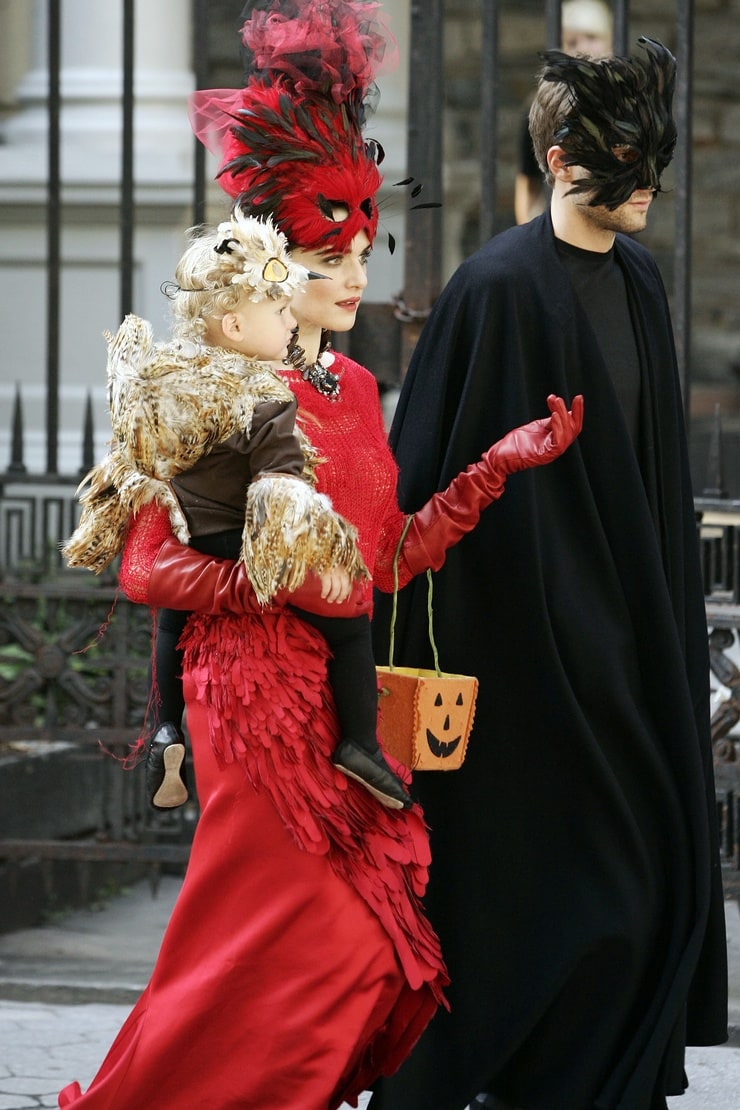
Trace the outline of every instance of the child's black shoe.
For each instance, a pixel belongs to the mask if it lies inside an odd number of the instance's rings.
[[[188,791],[185,777],[185,743],[182,731],[173,723],[167,722],[160,726],[148,744],[145,769],[146,791],[150,805],[156,809],[167,809],[179,807],[188,799]]]
[[[338,746],[332,757],[334,764],[346,774],[362,784],[388,808],[407,809],[413,805],[413,801],[401,781],[388,765],[379,749],[374,755],[359,746],[349,739],[344,739]]]

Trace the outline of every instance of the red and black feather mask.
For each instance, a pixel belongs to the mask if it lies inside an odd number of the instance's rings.
[[[382,148],[364,137],[362,129],[375,88],[374,81],[392,38],[378,19],[379,4],[350,0],[254,0],[242,12],[248,16],[241,31],[246,63],[246,83],[242,89],[199,91],[191,96],[191,123],[200,140],[222,160],[217,177],[223,189],[250,215],[271,215],[294,247],[346,250],[357,233],[364,230],[372,243],[378,224],[376,197],[381,181]]]

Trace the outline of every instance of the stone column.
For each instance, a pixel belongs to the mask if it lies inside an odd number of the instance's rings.
[[[62,5],[61,50],[61,129],[68,170],[75,175],[75,154],[87,147],[96,154],[120,151],[123,25],[121,0],[65,0]],[[157,0],[156,4],[137,0],[135,11],[134,78],[135,112],[134,130],[137,149],[158,153],[158,161],[165,164],[177,150],[191,152],[192,138],[185,113],[186,98],[194,84],[189,65],[190,5],[188,0]],[[2,128],[8,146],[26,146],[43,140],[47,125],[47,0],[32,0],[32,66],[19,83],[16,94],[20,110]],[[137,171],[140,181],[153,171],[149,159]],[[116,178],[119,166],[107,164],[106,178]]]
[[[409,0],[385,0],[383,7],[388,17],[389,27],[397,42],[398,58],[396,67],[380,76],[377,81],[380,97],[376,114],[369,121],[366,128],[367,135],[378,140],[384,148],[386,158],[381,166],[384,180],[379,199],[381,216],[376,247],[369,273],[368,288],[364,299],[368,302],[387,301],[389,290],[400,293],[403,283],[403,245],[405,230],[405,216],[408,205],[408,190],[404,188],[393,188],[393,183],[406,178],[406,109],[408,90],[409,24]],[[389,231],[395,238],[398,246],[392,257],[387,248]]]
[[[61,151],[60,395],[59,462],[61,472],[74,474],[81,464],[82,417],[88,391],[93,397],[96,457],[101,457],[110,434],[106,402],[104,329],[115,331],[119,323],[120,197],[123,64],[123,0],[65,0],[61,5],[60,113]],[[31,472],[43,468],[46,352],[45,316],[46,286],[48,31],[46,0],[24,0],[31,42],[23,44],[30,63],[15,92],[16,111],[0,126],[0,326],[7,339],[3,362],[9,369],[0,382],[0,411],[11,413],[16,381],[22,391],[27,465]],[[168,331],[168,307],[159,285],[170,278],[184,245],[183,231],[191,221],[194,140],[187,119],[186,100],[195,83],[190,68],[191,0],[136,0],[134,24],[134,177],[135,181],[134,312],[152,320],[158,338]],[[9,452],[9,423],[0,419],[0,470],[4,469]],[[0,37],[8,32],[8,11],[0,8]]]

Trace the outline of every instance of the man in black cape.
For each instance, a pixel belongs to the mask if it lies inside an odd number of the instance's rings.
[[[685,1088],[684,1046],[727,1040],[726,946],[709,727],[707,634],[680,394],[668,307],[657,265],[630,234],[642,230],[676,140],[671,111],[676,61],[661,44],[641,39],[645,57],[589,60],[548,52],[530,117],[535,150],[553,191],[551,211],[490,241],[460,267],[435,305],[412,359],[390,436],[400,467],[401,505],[412,513],[505,430],[531,417],[544,394],[585,395],[584,432],[558,463],[511,477],[506,494],[448,556],[434,582],[434,627],[443,670],[480,676],[479,700],[466,761],[456,773],[417,773],[413,782],[431,828],[432,866],[427,908],[441,937],[452,980],[450,1014],[439,1013],[398,1075],[379,1083],[371,1110],[462,1110],[467,1104],[544,1110],[656,1110]],[[429,667],[426,582],[422,579],[400,591],[394,662]],[[390,601],[379,597],[374,631],[379,662],[387,658]]]

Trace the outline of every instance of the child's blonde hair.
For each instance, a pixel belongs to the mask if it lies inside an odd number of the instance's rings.
[[[242,286],[229,284],[221,260],[214,251],[220,240],[216,229],[190,228],[187,234],[190,241],[175,270],[175,285],[169,294],[171,300],[173,321],[173,336],[184,339],[201,340],[206,333],[209,319],[219,320],[237,308],[246,291]]]
[[[225,315],[237,309],[243,296],[256,303],[265,298],[292,297],[308,278],[308,270],[290,260],[287,240],[269,219],[246,216],[236,208],[230,218],[216,228],[194,227],[187,232],[189,243],[176,268],[174,283],[166,283],[165,290],[172,303],[173,333],[178,338],[200,341],[206,333],[209,321],[222,319]]]

